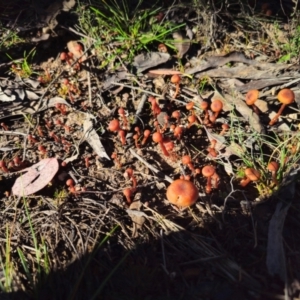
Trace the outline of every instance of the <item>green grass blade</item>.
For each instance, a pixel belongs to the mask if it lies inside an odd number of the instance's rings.
[[[29,269],[27,264],[26,259],[22,251],[19,247],[17,247],[17,251],[21,261],[21,263],[25,272],[25,274],[27,278],[31,284],[32,287],[34,283],[33,281],[33,277],[32,279],[31,273]]]

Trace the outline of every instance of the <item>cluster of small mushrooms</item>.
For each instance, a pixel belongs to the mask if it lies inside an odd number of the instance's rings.
[[[162,111],[155,97],[151,96],[148,98],[154,119],[154,123],[155,132],[152,133],[152,141],[158,144],[163,155],[174,161],[178,161],[178,157],[174,151],[174,142],[180,140],[184,132],[200,122],[209,127],[214,127],[217,119],[223,108],[223,104],[222,100],[216,99],[211,102],[203,101],[199,103],[199,107],[202,111],[203,115],[196,115],[194,106],[194,102],[187,103],[185,107],[189,114],[187,118],[188,123],[181,118],[182,114],[180,110],[173,111],[170,115],[166,114],[164,117],[164,125],[158,122],[158,117]],[[166,195],[169,202],[179,207],[185,207],[193,205],[197,201],[199,193],[198,189],[191,180],[191,176],[185,175],[173,181],[167,189]],[[202,168],[194,168],[190,155],[184,155],[181,162],[191,171],[193,176],[200,174],[207,178],[207,183],[204,190],[208,194],[218,187],[219,181],[219,177],[216,172],[216,168],[212,165],[207,165]],[[120,108],[118,111],[120,118],[111,120],[108,126],[109,131],[118,133],[119,139],[123,146],[127,144],[126,133],[130,128],[124,108]],[[270,120],[269,125],[272,126],[277,122],[285,107],[294,102],[295,96],[292,90],[285,88],[278,93],[278,99],[282,104],[277,114]],[[150,129],[146,129],[142,133],[138,127],[134,127],[135,133],[133,137],[136,148],[140,148],[146,144],[151,133]],[[253,168],[247,168],[244,173],[246,177],[239,183],[243,188],[250,183],[260,180],[261,176],[260,172]],[[250,90],[246,96],[246,104],[252,107],[255,113],[261,113],[255,104],[259,96],[259,90]],[[271,161],[268,165],[268,169],[272,175],[272,181],[274,185],[278,186],[277,173],[280,166],[276,161]],[[180,75],[173,75],[171,82],[175,84],[175,89],[174,98],[179,94]],[[215,158],[218,154],[215,148],[216,141],[212,140],[210,146],[207,151],[211,158]],[[124,189],[124,194],[129,204],[131,201],[131,197],[136,188],[136,180],[135,187]],[[221,127],[220,135],[225,135],[229,128],[228,124],[224,123]],[[173,138],[164,134],[168,128],[173,135]],[[115,152],[113,158],[117,159]],[[174,120],[170,124],[170,119]],[[132,174],[128,176],[132,179]]]
[[[189,178],[180,178],[172,182],[167,189],[166,195],[169,202],[179,207],[185,207],[193,205],[198,199],[199,192],[195,184],[188,180]],[[295,101],[295,96],[293,91],[287,88],[281,90],[278,94],[278,99],[282,104],[277,114],[270,120],[269,125],[272,126],[277,122],[285,107]],[[214,123],[218,115],[222,108],[222,102],[219,100],[215,100],[211,106],[211,110],[215,113],[209,116],[208,111],[208,103],[204,101],[199,105],[205,113],[204,124],[208,124],[208,122]],[[206,193],[210,193],[212,188],[211,180],[214,176],[215,188],[217,188],[219,178],[213,166],[205,166],[202,170],[203,176],[207,177],[207,184],[205,189]],[[258,181],[261,177],[260,172],[254,168],[246,168],[244,172],[245,178],[241,180],[240,185],[243,187],[247,186],[250,182]],[[246,96],[246,104],[252,107],[255,113],[260,114],[259,109],[254,105],[259,96],[259,90],[250,90]],[[270,161],[267,166],[267,170],[272,173],[272,181],[275,186],[279,185],[277,178],[277,172],[280,166],[278,162],[274,161]],[[191,164],[191,160],[187,157],[183,157],[182,163],[188,165],[192,171],[195,171]],[[228,130],[228,124],[224,124],[223,130]],[[200,173],[200,169],[196,170]]]

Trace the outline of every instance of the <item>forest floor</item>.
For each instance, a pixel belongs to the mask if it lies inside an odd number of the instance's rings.
[[[300,183],[299,178],[300,140],[299,124],[300,90],[299,54],[300,40],[300,14],[266,4],[255,6],[242,1],[237,5],[230,1],[225,5],[213,3],[203,5],[198,1],[162,1],[161,6],[148,4],[144,1],[71,1],[44,2],[14,0],[8,5],[1,4],[0,22],[0,170],[1,179],[0,254],[0,286],[2,299],[179,299],[300,299]],[[170,203],[170,186],[174,182],[190,186],[175,192],[175,204]],[[204,176],[208,166],[212,175]],[[193,190],[192,200],[185,198]]]

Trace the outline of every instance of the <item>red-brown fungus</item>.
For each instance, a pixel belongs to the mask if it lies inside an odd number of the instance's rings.
[[[191,181],[182,179],[177,179],[171,183],[167,189],[166,195],[169,202],[179,207],[185,207],[193,205],[197,200],[198,198],[199,192],[196,186]]]

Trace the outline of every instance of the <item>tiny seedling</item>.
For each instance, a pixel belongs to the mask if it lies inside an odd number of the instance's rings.
[[[24,54],[24,58],[19,61],[14,60],[9,54],[5,54],[15,63],[11,66],[11,71],[22,78],[27,78],[31,76],[34,73],[30,65],[29,60],[33,61],[32,60],[34,56],[36,51],[34,47],[27,55],[25,50]]]

